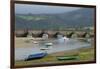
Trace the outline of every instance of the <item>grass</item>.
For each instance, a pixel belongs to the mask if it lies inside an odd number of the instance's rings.
[[[94,60],[94,49],[92,47],[91,49],[87,49],[81,50],[81,52],[79,54],[80,59],[83,60]]]
[[[81,61],[79,62],[84,61],[90,61],[94,60],[94,48],[83,48],[81,49],[69,51],[60,52],[52,54],[49,55],[41,59],[39,59],[28,61],[15,61],[15,66],[19,66],[32,65],[42,64],[55,63],[65,63],[69,62],[67,63],[76,62]],[[79,56],[79,60],[68,60],[64,61],[66,60],[62,61],[58,61],[56,56],[64,56],[65,55],[69,56],[72,55],[78,55]]]

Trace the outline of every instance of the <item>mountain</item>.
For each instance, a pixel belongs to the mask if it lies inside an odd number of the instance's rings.
[[[55,30],[62,29],[62,30],[67,28],[68,27],[88,27],[93,26],[94,20],[94,9],[90,8],[83,8],[81,9],[75,10],[70,12],[57,14],[16,14],[15,17],[15,29],[36,29],[34,30],[39,29],[45,29],[52,30],[50,29]]]

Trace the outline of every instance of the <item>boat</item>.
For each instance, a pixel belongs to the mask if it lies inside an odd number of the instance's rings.
[[[45,43],[45,46],[52,46],[54,44],[52,43]]]
[[[25,60],[26,61],[30,60],[39,59],[44,57],[48,54],[46,53],[39,53],[35,54],[32,54],[28,56]]]
[[[59,56],[58,55],[57,60],[78,60],[79,58],[79,56]]]
[[[38,44],[38,42],[36,41],[32,42],[35,44]]]
[[[49,48],[42,48],[39,50],[49,50]]]

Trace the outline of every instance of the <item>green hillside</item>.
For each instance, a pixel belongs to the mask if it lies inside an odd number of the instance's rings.
[[[56,30],[60,29],[64,30],[69,27],[88,27],[93,26],[94,20],[94,9],[88,9],[90,8],[86,9],[88,8],[85,8],[77,10],[71,12],[58,14],[16,14],[15,21],[15,29],[36,29],[34,30],[41,29]]]

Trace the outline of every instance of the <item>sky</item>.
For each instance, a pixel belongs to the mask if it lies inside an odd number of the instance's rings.
[[[64,7],[59,6],[55,6],[41,5],[34,5],[30,4],[32,5],[26,4],[15,4],[15,13],[18,14],[30,14],[28,13],[35,14],[53,14],[57,13],[55,14],[60,13],[68,12],[79,9],[81,8],[73,7],[69,7],[65,6],[67,7],[63,6]]]

